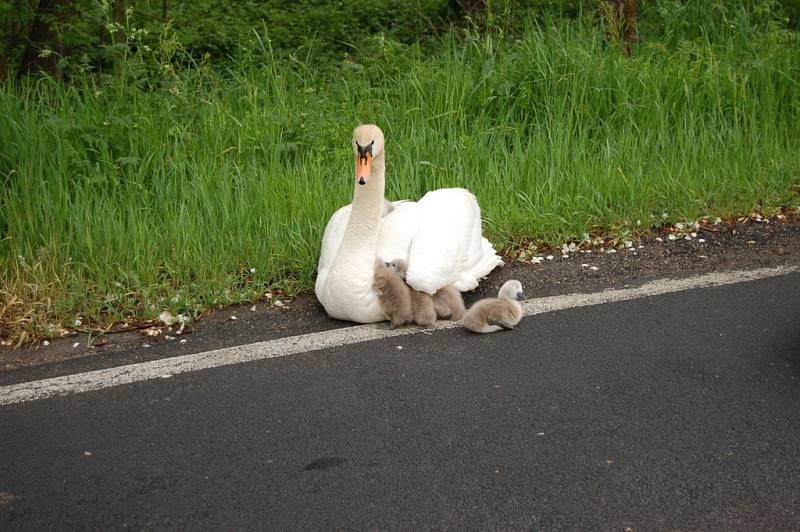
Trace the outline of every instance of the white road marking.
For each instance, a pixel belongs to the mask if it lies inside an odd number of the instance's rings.
[[[166,378],[183,373],[259,360],[286,356],[370,341],[422,333],[430,330],[415,328],[389,329],[385,325],[368,324],[283,338],[169,358],[0,387],[0,406],[101,389],[158,378]],[[719,286],[779,276],[800,271],[800,267],[788,266],[776,268],[716,273],[678,279],[662,279],[646,283],[637,287],[610,289],[593,293],[579,293],[528,300],[523,303],[523,313],[527,316],[567,309],[642,298],[681,291]],[[435,330],[449,329],[460,326],[460,322],[440,321],[435,324]]]

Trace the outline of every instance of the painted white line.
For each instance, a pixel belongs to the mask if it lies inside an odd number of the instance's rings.
[[[252,361],[286,356],[370,341],[421,333],[431,329],[409,328],[391,330],[384,325],[369,324],[295,336],[181,356],[0,387],[0,406],[101,389],[189,372]],[[662,279],[646,283],[638,287],[606,290],[594,293],[581,293],[528,300],[523,303],[523,311],[526,316],[566,309],[636,299],[681,291],[719,286],[784,275],[800,271],[800,267],[788,267],[716,273],[680,279]],[[434,330],[448,329],[460,326],[460,322],[440,321],[435,324]]]

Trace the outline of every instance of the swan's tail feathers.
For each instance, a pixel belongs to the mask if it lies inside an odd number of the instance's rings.
[[[481,255],[471,268],[465,271],[453,285],[460,292],[472,290],[478,286],[479,281],[490,273],[497,266],[503,265],[503,260],[497,255],[493,246],[486,238],[482,238]]]

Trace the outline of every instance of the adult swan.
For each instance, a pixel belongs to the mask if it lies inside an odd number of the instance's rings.
[[[355,128],[352,142],[356,166],[353,202],[335,212],[327,224],[323,237],[315,293],[329,315],[334,318],[362,323],[386,320],[372,286],[376,258],[387,261],[402,258],[408,265],[406,281],[414,289],[431,294],[450,284],[460,291],[476,288],[479,280],[502,262],[490,243],[482,237],[480,210],[476,198],[467,190],[458,188],[438,190],[426,193],[418,202],[402,201],[391,203],[384,201],[385,181],[384,135],[376,125],[362,125]]]

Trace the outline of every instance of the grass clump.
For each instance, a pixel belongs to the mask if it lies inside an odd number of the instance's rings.
[[[418,47],[374,36],[332,73],[315,68],[312,58],[275,61],[264,39],[259,61],[244,61],[223,69],[201,64],[177,69],[170,57],[154,59],[155,68],[130,68],[123,78],[82,77],[67,85],[46,78],[11,81],[0,87],[0,262],[0,336],[17,341],[57,334],[63,327],[98,328],[121,319],[154,318],[163,310],[195,316],[214,306],[254,300],[272,288],[292,293],[312,287],[322,231],[333,210],[349,202],[353,187],[349,133],[358,122],[379,123],[387,137],[387,196],[417,199],[431,188],[464,186],[479,196],[487,235],[496,246],[510,248],[525,239],[552,246],[591,234],[631,233],[670,220],[693,219],[701,215],[723,216],[796,202],[791,190],[800,184],[800,51],[797,35],[775,25],[743,27],[726,38],[651,36],[627,59],[608,46],[589,16],[575,21],[552,19],[541,25],[531,22],[517,39],[465,32],[448,33],[435,53],[422,54]]]

